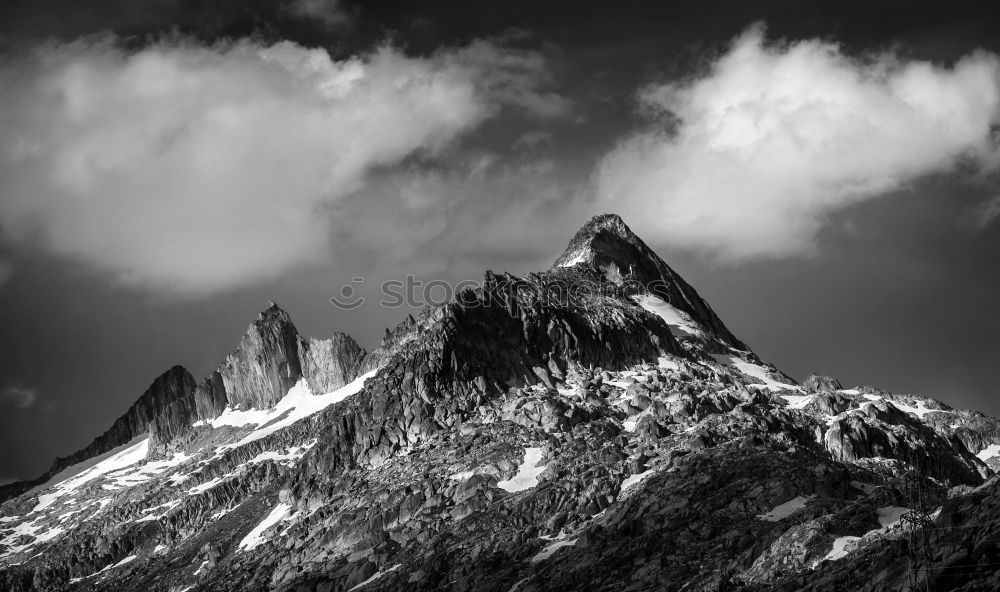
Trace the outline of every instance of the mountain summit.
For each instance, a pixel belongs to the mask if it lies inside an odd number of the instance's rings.
[[[581,262],[594,263],[602,267],[612,264],[622,273],[627,273],[631,267],[648,263],[651,258],[659,259],[631,230],[617,214],[602,214],[593,217],[578,230],[563,253],[554,263],[554,267],[567,267]]]
[[[200,383],[179,365],[162,374],[105,433],[34,481],[0,489],[0,589],[15,592],[77,590],[118,592],[424,590],[527,592],[554,590],[909,590],[941,584],[942,589],[991,590],[1000,588],[1000,550],[993,526],[999,519],[1000,421],[924,398],[865,387],[845,388],[834,378],[813,375],[800,385],[761,360],[730,332],[705,301],[615,215],[601,215],[584,225],[551,269],[522,277],[487,272],[482,286],[460,292],[453,301],[401,320],[370,353],[345,334],[315,340],[301,336],[287,313],[272,303],[252,322],[234,350]]]
[[[554,267],[573,267],[579,265],[591,266],[603,272],[610,281],[630,280],[689,316],[702,327],[728,345],[745,351],[750,349],[734,336],[697,292],[636,235],[617,214],[602,214],[592,218],[577,232],[562,255],[555,261]]]

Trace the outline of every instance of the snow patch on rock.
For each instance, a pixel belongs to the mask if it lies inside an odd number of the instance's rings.
[[[979,459],[985,461],[996,456],[1000,455],[1000,444],[991,444],[984,449],[978,452],[976,455]]]
[[[656,472],[650,469],[638,474],[634,474],[627,478],[621,483],[620,490],[623,491],[627,488],[639,483],[651,476]]]
[[[116,489],[133,487],[146,482],[172,468],[181,465],[191,457],[183,453],[177,453],[168,459],[148,462],[134,469],[130,467],[108,474],[108,480]]]
[[[665,370],[680,371],[680,364],[676,360],[666,356],[662,356],[658,358],[658,367]]]
[[[374,574],[370,577],[349,589],[348,592],[360,589],[360,588],[377,580],[386,575],[399,569],[403,564],[397,564],[392,567],[384,571],[379,571]]]
[[[188,495],[197,495],[215,487],[223,482],[223,478],[219,477],[214,478],[189,489]]]
[[[148,453],[148,436],[144,435],[95,458],[101,459],[96,462],[92,459],[66,468],[55,476],[47,483],[31,491],[42,490],[51,485],[52,489],[48,494],[38,495],[39,503],[33,508],[32,513],[43,511],[64,495],[103,475],[115,472],[143,461]]]
[[[266,419],[260,426],[235,444],[229,445],[222,448],[235,448],[263,438],[295,423],[300,420],[315,414],[363,390],[365,381],[375,375],[379,369],[375,369],[359,377],[350,383],[332,392],[320,395],[314,395],[310,389],[306,380],[302,379],[276,404],[274,408],[268,411]]]
[[[797,511],[805,507],[807,502],[815,497],[814,494],[809,496],[798,496],[773,508],[773,509],[766,513],[757,515],[757,518],[765,521],[776,522],[781,520],[791,515]]]
[[[237,551],[248,550],[252,550],[264,543],[266,539],[263,535],[265,531],[279,523],[288,520],[291,514],[293,509],[291,505],[284,503],[279,503],[269,514],[269,515],[243,538],[239,544]]]
[[[836,561],[848,555],[850,551],[849,551],[848,546],[852,543],[860,539],[860,537],[854,536],[842,536],[834,540],[832,549],[822,560],[827,560]]]
[[[936,409],[931,409],[927,407],[925,401],[919,400],[916,407],[901,402],[896,400],[892,400],[891,403],[902,411],[916,415],[922,420],[927,414],[934,412],[945,412],[944,410]]]
[[[570,259],[560,264],[559,267],[567,268],[568,267],[572,267],[581,263],[587,262],[587,252],[580,252]]]
[[[286,452],[272,451],[266,451],[259,454],[248,462],[253,463],[258,463],[268,461],[273,461],[286,466],[293,466],[296,461],[304,457],[309,450],[316,445],[317,441],[315,439],[300,446],[289,447]]]
[[[154,521],[165,517],[173,509],[180,505],[181,501],[179,500],[173,500],[160,505],[145,509],[142,512],[149,515],[143,517],[136,520],[138,522]],[[162,513],[154,511],[163,509]],[[155,513],[148,514],[153,511]]]
[[[814,395],[788,395],[782,394],[781,397],[785,399],[787,403],[786,408],[791,409],[802,409],[813,399]]]
[[[497,486],[509,492],[517,492],[526,490],[535,487],[538,483],[538,476],[545,470],[545,466],[536,466],[543,458],[544,452],[542,448],[525,448],[524,460],[519,467],[516,475],[510,479],[498,482]]]
[[[660,317],[669,327],[672,334],[676,337],[689,336],[701,338],[705,336],[703,328],[687,313],[678,309],[657,296],[647,294],[633,296],[634,301],[645,310]]]
[[[531,562],[534,564],[549,558],[561,548],[575,545],[577,540],[575,537],[574,539],[566,540],[563,539],[554,541],[541,550],[539,553],[532,557]]]
[[[780,382],[770,377],[768,368],[764,366],[748,362],[734,355],[711,354],[717,362],[734,367],[745,375],[752,377],[763,383],[766,388],[773,391],[783,391],[792,390],[802,392],[801,386]]]

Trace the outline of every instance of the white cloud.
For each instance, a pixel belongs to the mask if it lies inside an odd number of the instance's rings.
[[[761,27],[754,27],[738,38],[704,73],[687,80],[647,86],[637,98],[649,121],[642,130],[622,142],[601,161],[594,179],[602,209],[616,211],[658,240],[678,246],[702,250],[725,259],[791,256],[812,250],[826,216],[852,204],[896,190],[925,175],[951,171],[962,161],[993,169],[997,156],[990,129],[998,120],[1000,62],[994,53],[976,52],[949,66],[905,59],[891,53],[857,58],[845,55],[839,46],[816,40],[767,44]]]
[[[265,47],[249,41],[206,47],[188,41],[161,43],[130,52],[107,40],[48,46],[7,61],[0,68],[0,174],[0,225],[8,238],[45,245],[51,252],[98,266],[125,283],[174,294],[197,295],[273,278],[289,268],[329,257],[329,230],[340,199],[365,187],[370,169],[389,167],[415,155],[432,157],[509,104],[544,117],[564,111],[564,100],[549,91],[545,63],[535,53],[503,49],[485,41],[415,59],[387,46],[347,61],[332,61],[327,53],[286,42]]]
[[[38,389],[13,385],[7,387],[0,392],[0,404],[5,405],[9,405],[19,409],[26,409],[32,406],[37,400],[39,396]]]
[[[522,260],[544,253],[544,260],[551,259],[551,248],[563,248],[562,242],[576,230],[577,220],[565,213],[579,205],[576,199],[578,182],[537,150],[521,155],[510,155],[466,149],[449,157],[445,163],[429,167],[419,163],[381,175],[344,204],[337,222],[337,237],[365,254],[381,272],[439,274],[461,270],[478,276],[484,266],[495,267],[513,259]],[[554,247],[550,240],[554,234],[556,243]]]

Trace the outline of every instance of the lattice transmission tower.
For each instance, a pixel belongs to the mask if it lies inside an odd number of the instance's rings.
[[[928,511],[924,494],[925,488],[918,474],[909,473],[905,476],[904,493],[911,509],[900,517],[908,539],[908,553],[911,559],[909,575],[910,591],[915,592],[935,592],[934,548],[932,538],[935,526],[932,517],[932,513]]]

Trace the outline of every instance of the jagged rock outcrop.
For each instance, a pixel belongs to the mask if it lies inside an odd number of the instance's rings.
[[[162,454],[174,439],[188,432],[195,421],[216,418],[228,407],[268,409],[281,399],[300,378],[305,377],[314,393],[334,391],[354,379],[367,353],[348,334],[336,333],[328,339],[306,340],[300,336],[286,311],[272,302],[249,327],[239,345],[213,373],[198,385],[184,367],[175,366],[160,376],[111,428],[87,447],[67,457],[57,459],[50,471],[33,481],[0,487],[0,501],[18,495],[68,466],[83,462],[124,444],[143,434],[150,434],[149,451],[151,455]]]
[[[366,354],[365,350],[349,335],[339,332],[327,339],[311,339],[303,344],[299,353],[303,373],[313,392],[320,393],[333,391],[353,380]]]
[[[843,388],[840,382],[834,378],[813,373],[802,382],[802,386],[809,392],[819,392],[830,393],[835,392]]]
[[[896,459],[911,465],[925,475],[951,483],[980,484],[986,468],[963,446],[941,436],[931,429],[912,419],[888,402],[864,403],[861,413],[857,413],[833,420],[824,437],[824,445],[835,459],[848,462],[866,458],[881,459]]]
[[[819,413],[831,416],[836,416],[850,409],[854,402],[850,397],[838,392],[825,392],[821,391],[816,393],[810,402],[805,407],[806,409],[813,410]]]
[[[330,338],[306,340],[300,336],[286,311],[272,302],[249,327],[239,345],[213,373],[194,389],[164,405],[149,424],[151,453],[159,452],[175,438],[187,431],[194,422],[217,417],[229,406],[244,409],[268,409],[278,402],[300,378],[305,378],[314,393],[323,393],[333,391],[354,379],[366,353],[350,336],[338,332]]]
[[[222,378],[229,404],[243,408],[268,409],[278,402],[302,376],[302,365],[299,354],[304,346],[303,340],[286,312],[272,302],[248,328],[236,350],[229,354],[218,370]]]
[[[332,391],[353,379],[366,353],[350,336],[339,332],[328,339],[305,340],[300,335],[286,312],[273,302],[249,327],[236,350],[228,356],[218,370],[228,404],[234,407],[268,409],[278,402],[299,379],[305,377],[313,391],[319,393]],[[205,409],[217,408],[219,399],[217,383],[213,381],[211,389],[207,388],[203,397]]]

